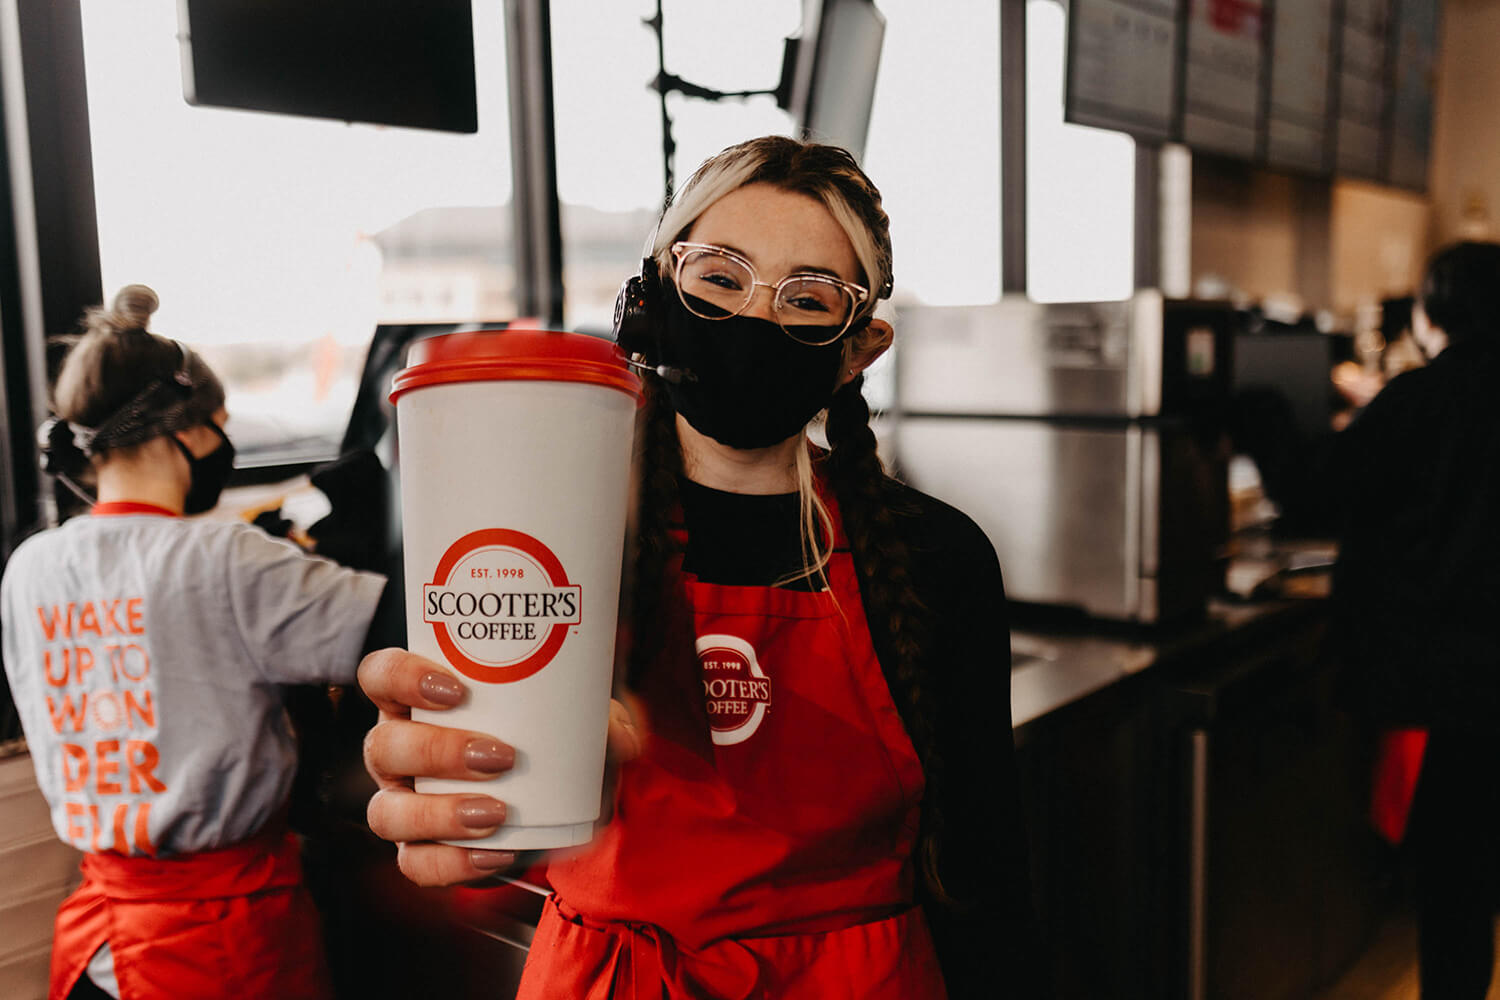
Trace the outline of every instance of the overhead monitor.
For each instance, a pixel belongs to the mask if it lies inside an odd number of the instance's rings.
[[[1331,62],[1330,40],[1333,36],[1334,0],[1305,0],[1292,4],[1279,4],[1272,8],[1271,35],[1269,41],[1270,87],[1269,102],[1265,123],[1265,159],[1270,167],[1313,174],[1326,174],[1329,170],[1329,106]]]
[[[178,0],[184,97],[191,104],[468,133],[477,131],[475,60],[471,0],[197,0]]]
[[[1075,0],[1069,5],[1065,100],[1065,120],[1073,123],[1125,132],[1145,142],[1157,142],[1174,138],[1181,85],[1180,46],[1180,0]]]
[[[1418,191],[1425,191],[1431,151],[1434,83],[1441,11],[1437,0],[1417,0],[1400,3],[1393,27],[1395,41],[1393,93],[1390,102],[1390,143],[1385,172],[1387,182]]]
[[[861,159],[867,136],[886,22],[871,0],[804,0],[804,24],[799,38],[789,40],[783,72],[785,98],[777,94],[800,128],[807,130],[815,139],[845,147]]]
[[[1187,10],[1181,132],[1182,141],[1194,149],[1247,159],[1256,157],[1262,117],[1263,51],[1264,10],[1260,0],[1235,0],[1231,3],[1190,3]]]
[[[1343,22],[1338,32],[1340,61],[1337,85],[1337,117],[1335,127],[1335,167],[1338,172],[1375,180],[1380,179],[1380,166],[1386,134],[1389,79],[1388,48],[1392,0],[1345,0],[1342,10]]]

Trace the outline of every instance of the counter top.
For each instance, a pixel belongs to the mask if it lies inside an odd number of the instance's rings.
[[[1154,630],[1103,626],[1082,621],[1075,625],[1023,626],[1013,629],[1011,688],[1013,728],[1018,742],[1024,740],[1028,727],[1048,717],[1079,706],[1102,692],[1123,690],[1127,683],[1155,668],[1189,662],[1211,652],[1217,643],[1249,636],[1284,625],[1290,619],[1321,614],[1324,604],[1315,585],[1302,597],[1246,602],[1211,601],[1202,620]]]
[[[1035,720],[1148,668],[1157,660],[1156,648],[1148,643],[1088,636],[1075,636],[1013,631],[1011,689],[1013,727],[1018,730]]]

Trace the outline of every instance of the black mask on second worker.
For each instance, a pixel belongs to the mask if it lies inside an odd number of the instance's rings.
[[[174,435],[170,436],[189,464],[190,474],[189,490],[184,502],[184,512],[191,515],[208,511],[214,507],[232,472],[236,452],[226,433],[213,420],[205,424],[221,438],[221,445],[203,457],[197,457]]]
[[[794,340],[774,321],[741,315],[713,321],[690,313],[673,289],[665,289],[665,319],[660,335],[660,362],[690,374],[666,386],[674,408],[696,431],[737,450],[769,447],[794,435],[831,401],[843,355],[844,337],[827,345],[813,346]],[[703,302],[704,312],[714,308]]]

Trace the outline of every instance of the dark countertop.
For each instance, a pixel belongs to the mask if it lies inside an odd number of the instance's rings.
[[[1061,709],[1151,667],[1157,660],[1157,648],[1152,643],[1096,636],[1030,632],[1015,629],[1012,634],[1013,667],[1011,677],[1012,721],[1014,729],[1020,731],[1035,720]]]
[[[1248,601],[1211,600],[1201,620],[1162,627],[1127,626],[1086,620],[1045,624],[1023,623],[1012,630],[1012,724],[1018,745],[1034,725],[1080,708],[1101,694],[1125,694],[1134,680],[1148,673],[1173,676],[1216,657],[1224,643],[1240,643],[1325,613],[1326,574],[1321,578],[1304,578],[1291,590],[1296,596]]]

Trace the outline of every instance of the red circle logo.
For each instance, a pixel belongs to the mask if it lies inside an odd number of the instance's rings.
[[[757,731],[771,706],[772,696],[771,681],[760,666],[754,649],[742,638],[732,635],[717,634],[700,636],[695,643],[702,673],[705,702],[713,742],[720,746],[734,745],[749,739]]]
[[[437,643],[450,664],[466,676],[485,683],[509,683],[529,677],[548,665],[562,646],[571,627],[581,623],[581,587],[570,583],[561,562],[543,543],[528,534],[508,529],[481,529],[462,536],[447,549],[423,592],[423,620],[433,626]]]

